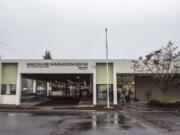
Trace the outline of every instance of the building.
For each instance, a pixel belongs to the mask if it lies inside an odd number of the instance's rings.
[[[40,95],[44,91],[47,96],[81,96],[85,98],[89,98],[92,102],[95,105],[101,102],[106,102],[106,96],[107,92],[106,87],[106,60],[86,60],[82,59],[74,60],[28,60],[11,60],[1,59],[0,62],[0,82],[1,86],[0,89],[0,104],[11,104],[20,105],[22,94],[30,92],[35,93],[39,92]],[[148,78],[144,76],[138,76],[138,74],[134,74],[132,67],[132,60],[109,60],[109,78],[110,100],[111,104],[118,104],[119,97],[118,92],[124,89],[129,90],[133,92],[135,97],[140,101],[147,101],[148,99],[147,93],[150,89],[152,92],[152,98],[160,98],[164,95],[158,88],[153,81]],[[180,86],[173,88],[172,87],[170,92],[168,93],[169,97],[180,98]],[[32,80],[32,88],[25,87],[22,83],[24,79],[28,79]],[[43,83],[37,85],[37,81],[42,81]]]

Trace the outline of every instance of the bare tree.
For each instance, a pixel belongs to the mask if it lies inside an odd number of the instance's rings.
[[[175,86],[179,84],[180,82],[180,77],[178,76],[180,72],[180,62],[179,64],[180,56],[180,51],[178,51],[178,47],[173,45],[174,44],[170,41],[166,46],[161,48],[161,49],[154,51],[145,56],[145,58],[143,59],[137,60],[133,60],[133,68],[135,73],[140,74],[144,76],[147,76],[151,78],[156,81],[156,83],[160,90],[164,93],[165,97],[167,97],[167,90],[173,86]]]

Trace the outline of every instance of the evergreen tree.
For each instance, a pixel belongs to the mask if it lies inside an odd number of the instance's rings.
[[[43,58],[44,59],[52,59],[51,52],[47,50],[46,50],[44,55]]]

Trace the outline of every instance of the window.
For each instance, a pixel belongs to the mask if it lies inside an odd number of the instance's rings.
[[[105,84],[97,84],[97,100],[100,101],[106,101],[107,99],[107,85]],[[113,85],[111,84],[109,84],[109,98],[112,103],[113,100]]]
[[[15,95],[16,93],[16,84],[2,84],[1,90],[1,94],[4,95]]]
[[[122,75],[118,74],[117,77],[117,85],[118,91],[120,91],[124,89],[125,90],[129,90],[134,91],[135,88],[134,77],[133,75]]]

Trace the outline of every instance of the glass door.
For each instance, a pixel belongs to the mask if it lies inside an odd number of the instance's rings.
[[[107,85],[105,84],[98,84],[97,87],[97,101],[106,101],[107,99]],[[113,100],[113,85],[111,84],[109,84],[109,97],[111,103]]]

